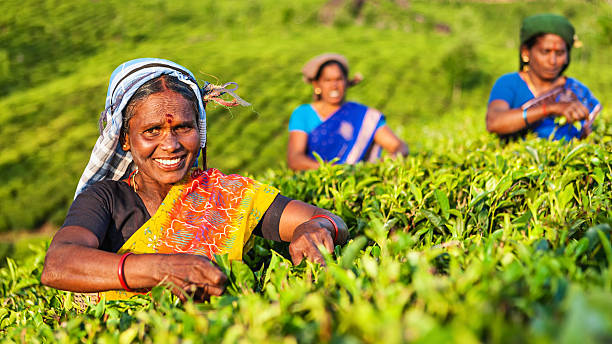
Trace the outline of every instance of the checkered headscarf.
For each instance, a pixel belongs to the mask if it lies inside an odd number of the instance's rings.
[[[89,161],[79,181],[76,192],[75,197],[95,182],[106,179],[118,180],[124,178],[133,170],[131,153],[124,151],[119,143],[123,119],[123,111],[134,94],[143,84],[162,75],[167,74],[176,78],[190,87],[196,96],[198,102],[200,146],[204,149],[206,142],[206,122],[205,103],[210,100],[217,102],[225,106],[250,105],[235,94],[233,89],[227,89],[227,85],[236,85],[232,82],[219,86],[207,83],[200,89],[193,74],[185,68],[171,61],[154,58],[141,58],[126,62],[115,69],[111,75],[105,105],[105,109],[100,116],[100,135],[96,142]],[[219,97],[227,92],[235,99],[230,102],[224,100]]]

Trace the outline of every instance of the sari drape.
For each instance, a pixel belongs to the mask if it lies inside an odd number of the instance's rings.
[[[382,115],[378,110],[353,102],[347,102],[341,106],[338,110],[308,134],[308,141],[307,150],[310,157],[315,158],[314,153],[318,154],[324,161],[330,161],[337,158],[337,163],[355,164],[360,161],[376,161],[380,155],[381,148],[373,142],[375,133]]]
[[[581,137],[583,128],[591,125],[601,109],[600,103],[583,84],[572,78],[567,78],[565,84],[534,98],[522,105],[521,109],[527,109],[540,106],[544,104],[549,104],[559,102],[569,102],[577,100],[581,102],[589,111],[589,116],[584,120],[580,121],[581,126],[580,130],[572,124],[557,124],[559,116],[549,116],[533,124],[532,130],[540,137],[545,138],[550,138],[557,140],[564,138],[568,139]]]
[[[173,186],[154,215],[131,236],[117,253],[131,252],[136,253],[183,253],[203,255],[214,261],[216,255],[228,254],[229,260],[241,260],[243,253],[243,248],[254,229],[279,192],[276,188],[258,182],[238,175],[225,175],[215,169],[204,170],[195,169],[180,182]],[[126,299],[136,294],[124,291],[107,291],[99,294],[109,300]]]

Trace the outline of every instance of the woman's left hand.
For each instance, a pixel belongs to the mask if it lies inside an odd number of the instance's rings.
[[[333,252],[334,244],[343,245],[348,240],[349,234],[346,224],[340,217],[328,211],[297,200],[291,200],[285,207],[282,213],[278,227],[280,239],[290,243],[289,248],[289,253],[294,264],[298,264],[305,258],[311,261],[325,265],[324,257],[319,247],[331,253]]]
[[[325,261],[322,253],[320,252],[319,247],[324,247],[329,253],[333,252],[334,245],[332,236],[330,234],[329,230],[322,226],[321,225],[319,219],[313,219],[299,225],[294,231],[289,247],[289,250],[293,263],[297,265],[302,261],[304,257],[314,262],[325,265]]]

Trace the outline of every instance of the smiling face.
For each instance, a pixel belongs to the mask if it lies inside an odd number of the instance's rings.
[[[125,138],[125,144],[124,149],[130,150],[134,161],[145,185],[152,183],[160,185],[169,185],[180,181],[187,173],[197,158],[200,142],[196,119],[197,117],[193,105],[180,94],[169,89],[162,92],[152,94],[136,104],[133,117],[129,121],[129,128]]]
[[[531,48],[523,47],[520,55],[529,57],[529,70],[537,77],[544,81],[553,81],[560,75],[568,61],[568,52],[566,42],[560,36],[553,34],[547,34],[538,37],[535,43]]]
[[[345,91],[347,87],[347,78],[343,71],[337,63],[331,63],[323,67],[317,80],[313,81],[313,85],[315,89],[318,88],[321,90],[320,98],[322,101],[331,105],[339,105],[344,101]]]

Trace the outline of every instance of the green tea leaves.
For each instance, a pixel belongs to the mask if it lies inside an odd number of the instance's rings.
[[[449,201],[447,196],[443,191],[436,189],[434,192],[435,197],[440,207],[443,217],[448,220],[449,216],[449,212],[450,208]]]

